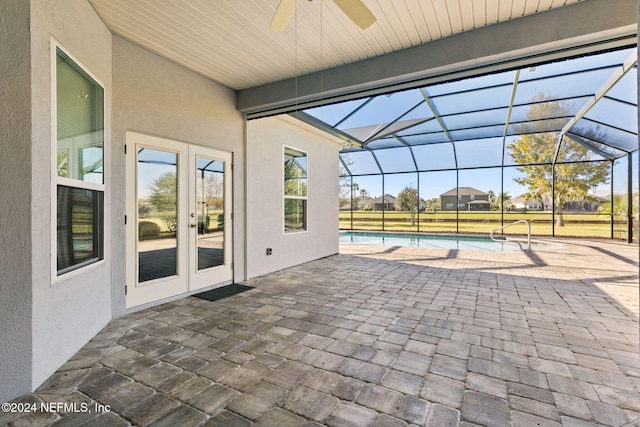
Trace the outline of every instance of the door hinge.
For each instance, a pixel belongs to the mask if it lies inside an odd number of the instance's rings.
[[[126,296],[128,292],[128,288],[125,284],[125,294]]]
[[[230,218],[233,222],[234,216],[233,212],[232,211],[230,214]]]
[[[127,152],[127,146],[128,145],[124,144],[124,153],[126,156]]]
[[[235,169],[234,168],[234,163],[231,163],[230,166],[231,170]]]
[[[127,215],[125,215],[124,218],[124,223],[126,226],[127,222]]]

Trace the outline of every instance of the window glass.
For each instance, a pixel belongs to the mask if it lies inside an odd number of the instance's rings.
[[[307,196],[307,157],[305,153],[288,148],[285,148],[284,168],[285,186],[285,195],[290,196]]]
[[[57,272],[58,276],[99,260],[103,258],[103,208],[104,176],[104,89],[67,55],[60,48],[56,47],[55,78],[56,118],[55,122],[56,148],[55,152],[57,189],[56,194],[56,242]]]
[[[303,152],[289,147],[285,147],[283,167],[284,177],[284,232],[302,231],[306,230],[307,182],[307,154]]]
[[[300,231],[306,230],[306,200],[302,199],[293,199],[285,198],[284,205],[284,226],[285,232]]]
[[[57,176],[97,183],[103,183],[104,94],[103,88],[99,85],[64,53],[58,48],[56,65],[57,145]]]
[[[57,270],[59,275],[71,270],[80,265],[84,265],[102,258],[101,232],[102,228],[102,192],[57,185]]]

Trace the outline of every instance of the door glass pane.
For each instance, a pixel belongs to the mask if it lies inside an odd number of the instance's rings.
[[[138,148],[137,179],[138,237],[138,281],[143,282],[160,278],[177,275],[177,197],[178,187],[177,176],[178,168],[177,163],[179,154],[146,148]]]
[[[192,215],[193,219],[197,218],[197,261],[198,271],[224,264],[224,162],[201,157],[197,157],[196,161],[197,167],[196,172],[196,212]]]

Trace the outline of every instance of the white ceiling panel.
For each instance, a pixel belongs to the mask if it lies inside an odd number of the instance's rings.
[[[282,33],[268,29],[280,0],[88,0],[113,33],[231,88],[240,90],[374,57],[477,28],[576,3],[581,0],[362,0],[378,20],[366,30],[359,29],[331,0],[299,0],[293,20]]]

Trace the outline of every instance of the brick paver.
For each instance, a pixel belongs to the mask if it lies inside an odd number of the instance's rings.
[[[14,400],[40,405],[48,402],[69,404],[56,410],[32,413],[0,413],[0,425],[126,425],[277,426],[343,426],[598,425],[640,425],[640,377],[638,303],[638,247],[620,242],[567,241],[564,248],[502,253],[353,245],[342,245],[340,254],[247,281],[256,289],[215,302],[189,297],[138,312],[113,321],[35,392]],[[70,404],[87,405],[90,411],[74,411]]]

